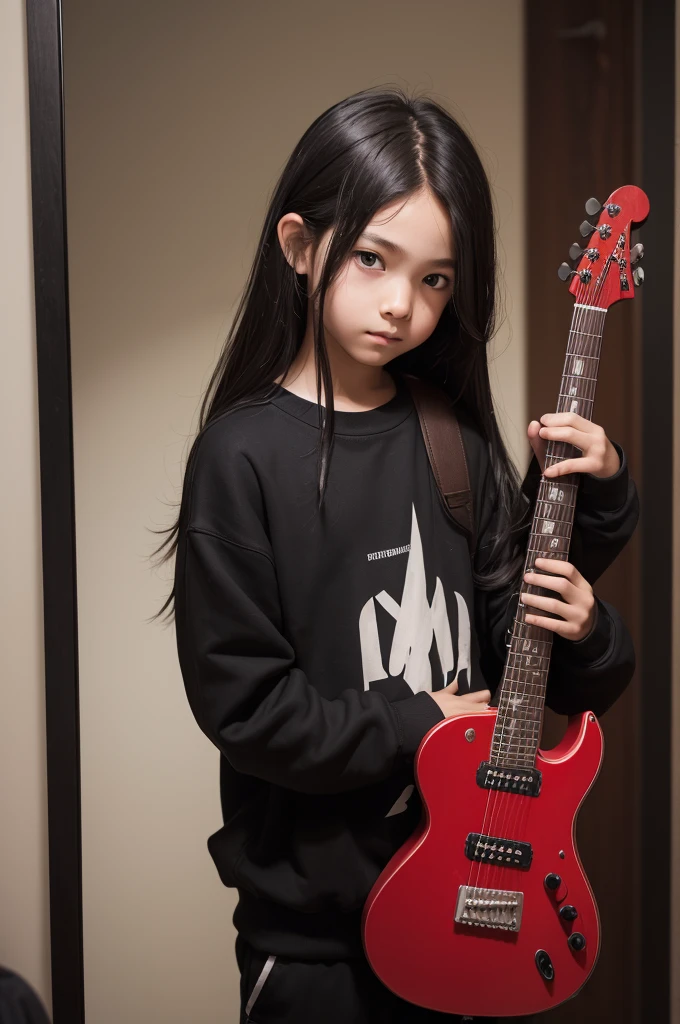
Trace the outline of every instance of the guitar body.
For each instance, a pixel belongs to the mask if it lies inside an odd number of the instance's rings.
[[[444,1013],[477,1016],[515,1016],[543,1012],[573,997],[586,982],[596,963],[601,941],[597,906],[574,844],[577,813],[599,772],[603,756],[603,734],[596,717],[588,712],[570,718],[566,735],[553,751],[538,750],[535,767],[542,777],[538,796],[484,788],[476,781],[480,763],[487,761],[498,712],[491,710],[442,720],[423,738],[414,760],[415,780],[424,804],[421,825],[388,862],[369,893],[362,916],[363,945],[371,968],[386,987],[406,1001]],[[467,921],[476,915],[497,926],[454,920],[463,913],[458,894],[465,885],[497,894],[522,893],[521,908],[469,909]],[[470,834],[511,841],[504,851],[531,863],[521,866],[471,858],[465,852]],[[501,855],[477,840],[473,840],[473,854],[496,858]],[[582,933],[586,940],[583,950],[572,949],[567,940],[572,932]],[[573,921],[560,915],[560,907],[575,907],[578,915]],[[541,958],[546,978],[537,965],[537,951],[547,952],[550,966]],[[515,912],[521,914],[518,931],[507,927]],[[544,884],[548,875],[552,877],[553,891]],[[508,897],[491,895],[501,903]]]

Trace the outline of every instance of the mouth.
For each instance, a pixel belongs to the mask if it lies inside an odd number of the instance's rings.
[[[392,334],[388,332],[366,332],[369,336],[375,339],[379,339],[385,342],[395,341],[402,340],[398,335]]]

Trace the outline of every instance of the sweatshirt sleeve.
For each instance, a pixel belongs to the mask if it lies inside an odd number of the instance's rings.
[[[188,526],[179,539],[176,568],[176,629],[179,658],[189,704],[200,727],[236,770],[303,793],[337,793],[381,781],[392,774],[400,758],[414,754],[423,736],[445,715],[425,691],[394,702],[376,690],[364,691],[350,685],[335,699],[324,698],[296,662],[295,652],[285,634],[274,560],[266,529],[266,519],[255,472],[247,457],[237,452],[217,450],[213,439],[198,450],[192,476]]]
[[[617,700],[630,681],[636,667],[632,639],[625,623],[614,606],[596,596],[596,618],[590,634],[577,642],[553,633],[546,697],[546,704],[560,714],[573,714],[590,709],[600,716]],[[621,447],[613,441],[620,458],[620,469],[610,477],[601,478],[585,473],[580,482],[568,559],[592,585],[615,559],[633,534],[639,518],[639,503],[636,488],[629,475],[626,457]],[[501,590],[478,592],[479,635],[489,637],[483,666],[492,691],[501,680],[521,582]],[[493,494],[489,494],[490,472],[487,466],[486,478],[481,482],[478,502],[482,512],[478,551],[482,555],[492,521]],[[533,509],[541,476],[538,459],[533,455],[522,487]]]

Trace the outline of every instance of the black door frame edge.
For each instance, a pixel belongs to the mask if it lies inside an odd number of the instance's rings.
[[[84,991],[80,758],[75,507],[66,208],[62,24],[62,0],[26,0],[28,83],[38,394],[42,549],[52,995],[54,1024],[85,1024]],[[642,514],[640,523],[642,554],[641,622],[645,685],[641,704],[642,766],[641,793],[642,871],[654,877],[658,891],[670,893],[671,650],[672,566],[652,557],[660,550],[672,551],[672,480],[673,388],[673,252],[675,97],[675,17],[673,5],[661,0],[646,0],[641,19],[642,186],[651,198],[651,213],[644,229],[646,278],[642,316],[643,334]],[[670,1020],[670,907],[660,900],[641,907],[642,1005],[646,1019]]]
[[[76,549],[66,207],[62,41],[62,12],[60,0],[26,0],[28,91],[38,397],[45,685],[50,928],[53,1020],[57,1024],[84,1024],[81,806],[76,571]]]
[[[674,220],[675,202],[675,4],[666,0],[647,0],[638,6],[641,25],[641,186],[650,198],[650,215],[640,234],[644,240],[646,277],[643,290],[641,365],[642,374],[641,505],[641,655],[640,734],[640,833],[641,837],[640,882],[640,1008],[642,1021],[670,1022],[671,934],[672,697],[673,403]],[[645,900],[650,878],[657,892],[667,894],[665,899]]]

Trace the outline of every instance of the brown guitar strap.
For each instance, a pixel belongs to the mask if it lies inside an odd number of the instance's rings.
[[[444,500],[446,509],[451,518],[466,534],[471,555],[474,554],[476,539],[473,504],[466,456],[459,424],[450,397],[430,382],[406,373],[401,375],[409,388],[418,414],[429,459],[438,488]]]

